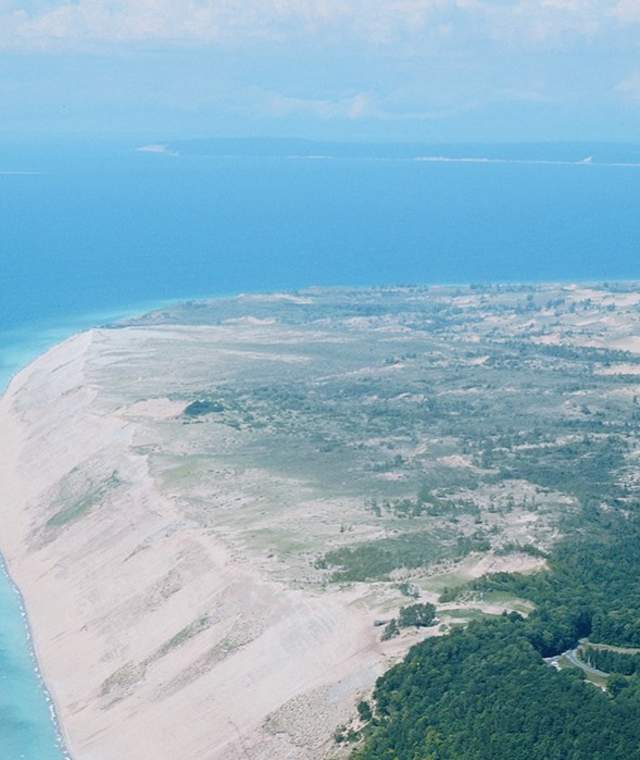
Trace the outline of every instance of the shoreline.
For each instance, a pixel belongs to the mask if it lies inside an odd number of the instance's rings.
[[[19,375],[34,363],[59,346],[94,328],[102,321],[107,326],[115,325],[119,321],[134,318],[153,310],[173,305],[185,299],[164,299],[160,301],[146,301],[135,307],[112,309],[89,313],[75,318],[61,319],[57,323],[42,322],[19,328],[10,328],[9,333],[32,335],[32,342],[26,341],[25,348],[25,362],[15,363],[8,362],[4,373],[0,373],[0,401],[2,401]],[[40,656],[24,595],[20,587],[14,578],[4,553],[0,550],[0,582],[6,582],[10,591],[16,596],[25,638],[25,643],[32,666],[33,672],[46,704],[55,736],[56,747],[62,760],[75,760],[70,744],[69,736],[61,716],[62,711],[47,683],[43,660]],[[8,347],[15,349],[21,345],[17,340]],[[35,349],[30,351],[30,344]]]
[[[26,638],[27,646],[33,669],[41,691],[45,698],[52,723],[55,731],[57,747],[61,753],[63,760],[74,760],[64,726],[60,718],[60,709],[52,693],[49,689],[43,674],[42,661],[38,654],[37,647],[28,613],[24,596],[12,576],[8,565],[2,553],[0,553],[0,576],[6,580],[13,594],[17,597],[19,609]]]
[[[157,300],[144,300],[135,305],[107,308],[96,311],[79,313],[75,316],[59,317],[51,317],[16,326],[12,326],[4,330],[0,327],[0,337],[9,339],[9,343],[0,350],[0,400],[4,396],[13,380],[24,370],[41,357],[59,345],[91,329],[116,327],[119,322],[136,318],[158,309],[169,307],[191,299],[187,298],[170,298]],[[19,359],[3,361],[3,354],[9,351],[16,351]]]

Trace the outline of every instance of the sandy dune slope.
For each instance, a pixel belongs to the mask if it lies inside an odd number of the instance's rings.
[[[162,472],[152,472],[149,452],[190,446],[177,434],[187,429],[174,419],[185,406],[156,395],[172,388],[167,376],[130,377],[130,368],[117,384],[118,365],[157,347],[151,330],[90,331],[52,350],[14,380],[1,405],[0,497],[3,505],[2,550],[25,598],[46,680],[56,701],[72,752],[84,760],[208,760],[236,758],[314,758],[327,754],[334,726],[352,712],[355,694],[370,687],[385,660],[372,623],[375,613],[353,590],[309,591],[275,579],[216,534],[215,518],[204,524],[180,499],[179,488],[162,487]],[[243,488],[228,476],[203,496],[222,512]],[[175,339],[189,342],[194,333]]]

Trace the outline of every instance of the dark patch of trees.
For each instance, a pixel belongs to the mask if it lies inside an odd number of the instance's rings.
[[[187,406],[184,411],[184,415],[191,417],[195,417],[202,416],[213,413],[219,413],[224,411],[224,407],[220,402],[205,400],[196,400]]]
[[[636,673],[640,673],[640,653],[627,653],[609,649],[604,649],[588,646],[580,648],[579,657],[592,667],[606,673],[626,675],[632,675]]]
[[[638,760],[640,754],[640,681],[632,679],[620,686],[615,699],[583,681],[578,670],[557,671],[546,664],[529,639],[527,622],[515,614],[474,623],[445,637],[427,640],[412,649],[405,660],[379,679],[374,696],[376,709],[374,718],[366,729],[364,743],[354,754],[354,760]]]
[[[407,606],[401,608],[398,617],[398,623],[400,628],[411,627],[428,627],[434,624],[436,617],[436,609],[434,605],[430,603],[419,603]]]
[[[549,558],[550,570],[532,575],[498,574],[471,583],[471,591],[503,591],[535,602],[536,608],[526,620],[516,613],[476,622],[443,638],[428,639],[412,648],[404,661],[379,678],[374,695],[374,717],[363,730],[364,741],[355,752],[353,760],[640,760],[640,678],[635,655],[593,649],[589,653],[593,666],[606,672],[622,670],[608,679],[608,694],[583,681],[585,675],[576,669],[554,670],[542,659],[574,647],[585,635],[595,642],[631,647],[640,645],[640,516],[624,515],[585,510],[582,515],[583,531],[562,542]]]

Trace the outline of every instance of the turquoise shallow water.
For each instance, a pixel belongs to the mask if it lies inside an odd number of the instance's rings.
[[[112,323],[129,316],[139,314],[170,302],[171,299],[141,301],[135,305],[123,305],[109,309],[104,309],[65,316],[51,316],[22,324],[11,326],[3,325],[0,321],[0,394],[2,394],[14,375],[36,358],[52,347],[73,335],[89,328]]]
[[[54,721],[53,708],[37,671],[37,664],[30,646],[27,624],[20,597],[2,566],[0,570],[0,683],[0,756],[5,760],[61,760],[69,757],[64,749]]]
[[[250,290],[291,289],[308,285],[353,285],[430,282],[640,279],[640,151],[633,146],[493,146],[490,155],[510,161],[463,163],[414,161],[406,157],[446,154],[446,147],[394,152],[376,150],[338,152],[326,160],[300,158],[298,146],[280,145],[281,154],[230,156],[227,143],[210,155],[159,156],[134,152],[133,146],[8,146],[0,143],[0,391],[16,371],[47,348],[81,329],[101,324],[167,299]],[[63,760],[43,686],[36,674],[18,596],[0,573],[0,760]],[[463,147],[455,155],[487,155],[488,148]],[[26,170],[32,174],[7,174],[2,172]],[[593,155],[593,163],[574,163]]]

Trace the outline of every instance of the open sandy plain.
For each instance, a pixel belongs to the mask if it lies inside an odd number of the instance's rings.
[[[421,637],[442,633],[467,614],[494,614],[517,605],[517,600],[476,599],[440,607],[438,625],[382,642],[380,623],[414,600],[437,602],[441,589],[487,572],[544,568],[544,553],[561,535],[580,493],[539,463],[549,449],[580,459],[582,446],[613,446],[622,468],[638,454],[632,445],[618,452],[602,419],[617,421],[635,413],[637,302],[632,293],[550,286],[536,289],[327,291],[312,290],[290,297],[249,297],[176,307],[118,327],[92,330],[57,346],[16,377],[0,403],[0,500],[3,512],[0,548],[25,599],[41,664],[75,760],[314,760],[345,752],[333,739],[336,726],[354,721],[356,701],[370,692],[377,676]],[[611,343],[626,350],[597,353]]]

